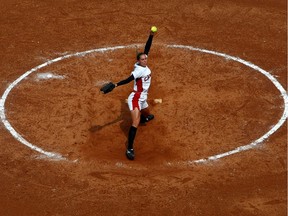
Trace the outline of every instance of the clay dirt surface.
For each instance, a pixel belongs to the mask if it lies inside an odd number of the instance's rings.
[[[57,1],[15,0],[1,0],[0,15],[0,86],[1,102],[5,101],[1,111],[0,136],[0,216],[49,216],[132,215],[259,216],[287,216],[287,121],[260,143],[248,150],[238,152],[212,161],[206,158],[229,152],[239,147],[249,145],[271,130],[283,115],[285,107],[284,97],[274,83],[259,71],[226,57],[237,57],[261,68],[269,73],[286,92],[287,86],[287,2],[267,0],[209,0],[197,1],[183,0],[121,1],[61,0]],[[158,26],[149,55],[148,64],[152,72],[152,81],[148,102],[155,119],[139,126],[135,141],[135,161],[128,161],[125,156],[127,136],[131,121],[130,113],[125,101],[132,89],[132,83],[117,88],[107,95],[101,94],[100,87],[108,81],[117,82],[128,77],[133,69],[136,49],[142,51],[152,25]],[[50,157],[33,148],[39,148],[47,153],[57,153],[61,158]],[[203,51],[207,50],[227,55],[221,56]],[[154,103],[153,100],[161,98],[163,103]],[[24,145],[23,140],[27,141],[31,146]],[[185,47],[174,47],[170,45],[182,45]],[[59,57],[64,59],[51,62]],[[204,163],[196,163],[203,158]]]

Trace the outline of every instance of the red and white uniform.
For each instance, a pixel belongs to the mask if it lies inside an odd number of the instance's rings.
[[[147,67],[149,66],[144,67],[139,65],[137,63],[134,65],[134,69],[131,74],[134,76],[134,85],[133,89],[134,91],[129,95],[128,100],[128,104],[129,108],[131,111],[137,108],[140,110],[147,108],[148,106],[147,100],[148,92],[151,82],[151,70]]]

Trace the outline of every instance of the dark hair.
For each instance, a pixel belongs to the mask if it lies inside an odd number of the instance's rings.
[[[139,53],[138,53],[136,57],[137,59],[138,60],[139,60],[141,55],[146,54],[142,52],[141,52]]]

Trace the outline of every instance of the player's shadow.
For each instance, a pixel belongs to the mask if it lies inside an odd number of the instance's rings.
[[[114,124],[118,122],[122,122],[120,124],[121,131],[122,130],[126,137],[128,137],[128,131],[131,125],[131,117],[129,109],[127,103],[124,102],[126,101],[121,101],[121,108],[120,115],[114,120],[105,124],[101,125],[96,125],[92,126],[89,130],[90,132],[95,133],[110,125]]]

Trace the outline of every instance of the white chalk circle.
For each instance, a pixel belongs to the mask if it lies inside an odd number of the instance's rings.
[[[275,86],[279,91],[284,101],[284,110],[282,115],[278,122],[267,132],[256,140],[249,144],[238,147],[230,151],[223,153],[196,160],[187,161],[186,164],[202,163],[208,161],[215,160],[237,153],[251,149],[260,144],[279,129],[283,125],[286,120],[288,112],[288,101],[287,94],[285,90],[282,86],[270,73],[255,65],[238,57],[231,56],[226,54],[208,50],[204,49],[196,48],[191,46],[179,45],[163,45],[168,48],[183,49],[187,49],[192,51],[196,51],[214,55],[238,62],[246,66],[251,68],[267,77]],[[31,143],[22,137],[12,126],[7,119],[5,113],[5,103],[10,91],[24,79],[32,73],[37,71],[40,69],[57,62],[66,59],[76,56],[84,56],[91,53],[100,52],[98,53],[104,52],[127,48],[133,48],[136,46],[142,46],[138,44],[131,44],[133,45],[120,46],[101,48],[65,55],[46,62],[40,65],[33,68],[25,73],[9,85],[2,96],[0,100],[0,114],[1,120],[6,128],[12,135],[16,139],[23,144],[35,151],[39,152],[41,157],[47,158],[53,160],[66,160],[66,158],[59,153],[49,152],[42,149]],[[171,166],[173,163],[168,162],[167,165]]]

